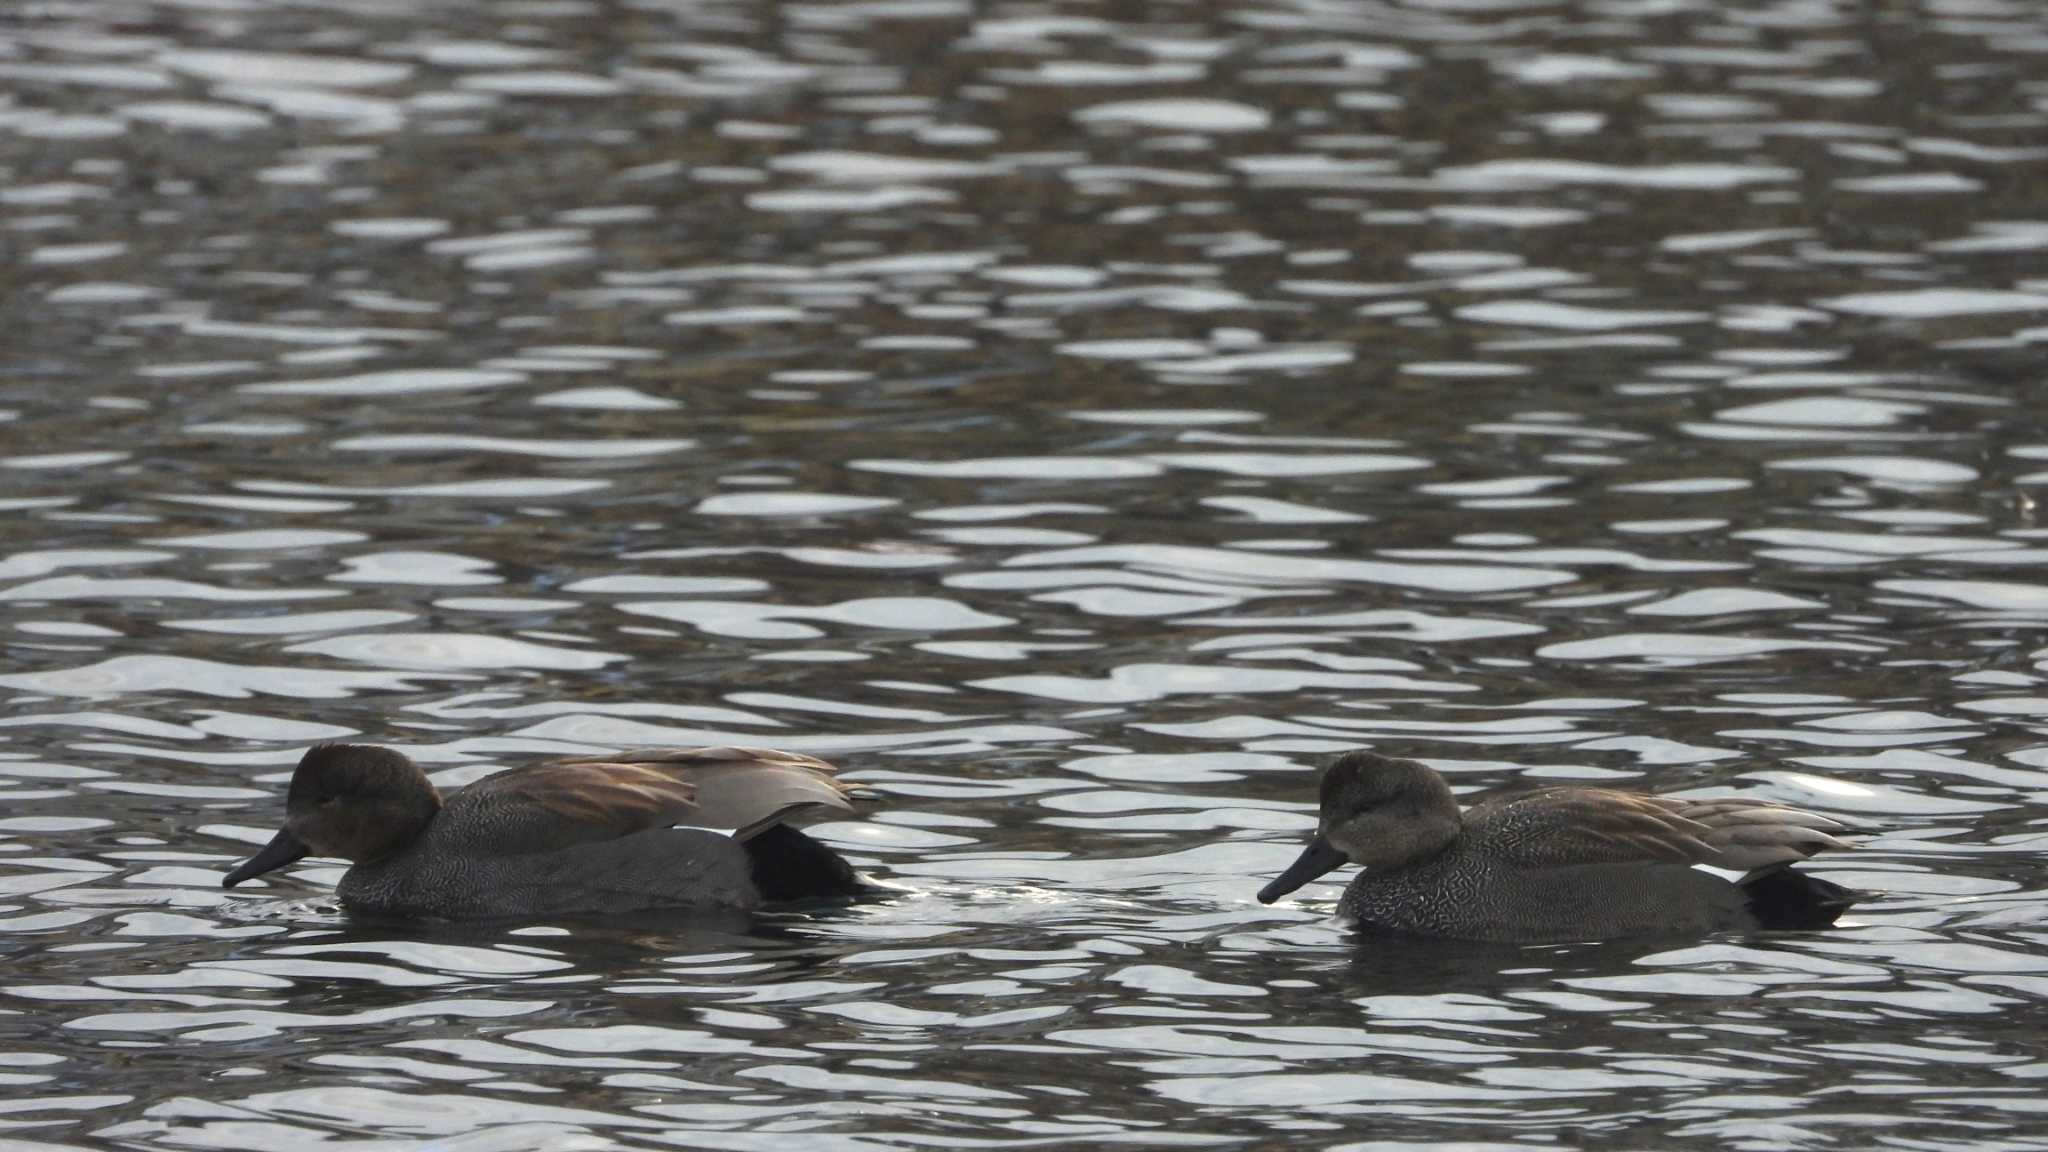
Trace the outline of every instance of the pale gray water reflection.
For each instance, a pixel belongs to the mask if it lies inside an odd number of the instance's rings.
[[[350,1142],[425,1148],[1430,1147],[2048,1148],[2039,1132],[2048,946],[2048,538],[2042,385],[2048,22],[2027,3],[1296,1],[1117,6],[904,0],[837,4],[84,0],[0,11],[0,226],[16,273],[0,304],[0,953],[0,1145],[232,1150]],[[858,906],[628,924],[392,925],[344,918],[323,860],[226,893],[218,877],[270,834],[300,750],[332,738],[402,743],[445,788],[527,758],[640,744],[761,743],[830,756],[887,803],[820,829],[881,886]],[[1500,949],[1352,937],[1327,919],[1332,883],[1272,908],[1252,900],[1313,824],[1313,767],[1358,744],[1428,759],[1461,791],[1559,780],[1770,798],[1838,816],[1861,846],[1815,867],[1876,895],[1831,934]]]

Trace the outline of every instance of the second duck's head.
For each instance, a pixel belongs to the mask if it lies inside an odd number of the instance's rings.
[[[308,750],[297,765],[288,792],[284,826],[259,853],[227,874],[222,886],[232,886],[308,856],[335,857],[358,863],[380,860],[415,840],[440,809],[441,799],[432,784],[411,760],[395,750],[366,745],[324,744]]]
[[[1368,869],[1391,868],[1428,857],[1448,846],[1460,830],[1459,809],[1451,790],[1439,774],[1417,761],[1391,758],[1363,750],[1345,754],[1327,768],[1321,778],[1318,832],[1294,863],[1257,894],[1260,902],[1269,904],[1346,863],[1356,863]]]

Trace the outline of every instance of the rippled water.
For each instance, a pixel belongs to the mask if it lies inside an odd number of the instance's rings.
[[[2024,0],[1055,4],[926,0],[806,3],[73,0],[0,13],[0,216],[12,280],[0,303],[0,586],[9,656],[0,673],[0,1146],[156,1148],[406,1147],[1525,1146],[2043,1148],[2048,539],[2035,504],[2047,480],[2047,20]],[[756,742],[833,756],[884,803],[823,831],[890,892],[855,908],[752,920],[474,927],[350,923],[333,906],[327,865],[228,893],[217,879],[276,823],[287,772],[308,742],[344,737],[403,744],[446,784],[542,754],[644,744]],[[1353,941],[1327,920],[1330,884],[1274,909],[1251,899],[1309,828],[1312,768],[1358,744],[1428,759],[1463,789],[1559,778],[1769,796],[1855,821],[1862,846],[1817,870],[1883,894],[1826,935],[1521,949]]]

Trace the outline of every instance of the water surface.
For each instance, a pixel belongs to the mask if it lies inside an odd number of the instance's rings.
[[[1421,1146],[2040,1148],[2048,672],[2043,371],[2048,23],[2031,3],[1023,3],[79,2],[0,15],[0,227],[14,274],[0,302],[0,589],[8,657],[0,672],[0,1144],[222,1150],[356,1142],[441,1149]],[[886,889],[873,902],[748,919],[467,927],[350,922],[332,905],[329,863],[225,893],[218,877],[270,834],[298,754],[331,738],[402,744],[446,786],[537,756],[648,744],[763,743],[832,757],[881,802],[820,830]],[[1463,790],[1567,779],[1794,803],[1853,822],[1861,847],[1816,869],[1879,895],[1828,934],[1512,949],[1355,940],[1327,920],[1333,884],[1271,909],[1252,900],[1312,825],[1313,769],[1355,746],[1427,759]]]

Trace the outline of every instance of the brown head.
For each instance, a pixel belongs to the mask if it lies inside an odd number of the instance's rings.
[[[441,807],[440,796],[412,760],[394,750],[365,745],[325,744],[308,749],[296,768],[288,792],[285,825],[261,852],[223,878],[223,886],[232,886],[308,856],[332,857],[362,863],[383,859],[417,839]]]
[[[1346,863],[1356,863],[1369,870],[1394,868],[1438,854],[1455,840],[1461,828],[1460,811],[1452,792],[1439,774],[1419,762],[1358,751],[1345,754],[1325,770],[1320,784],[1320,815],[1318,832],[1291,867],[1257,894],[1261,903],[1270,903]]]

